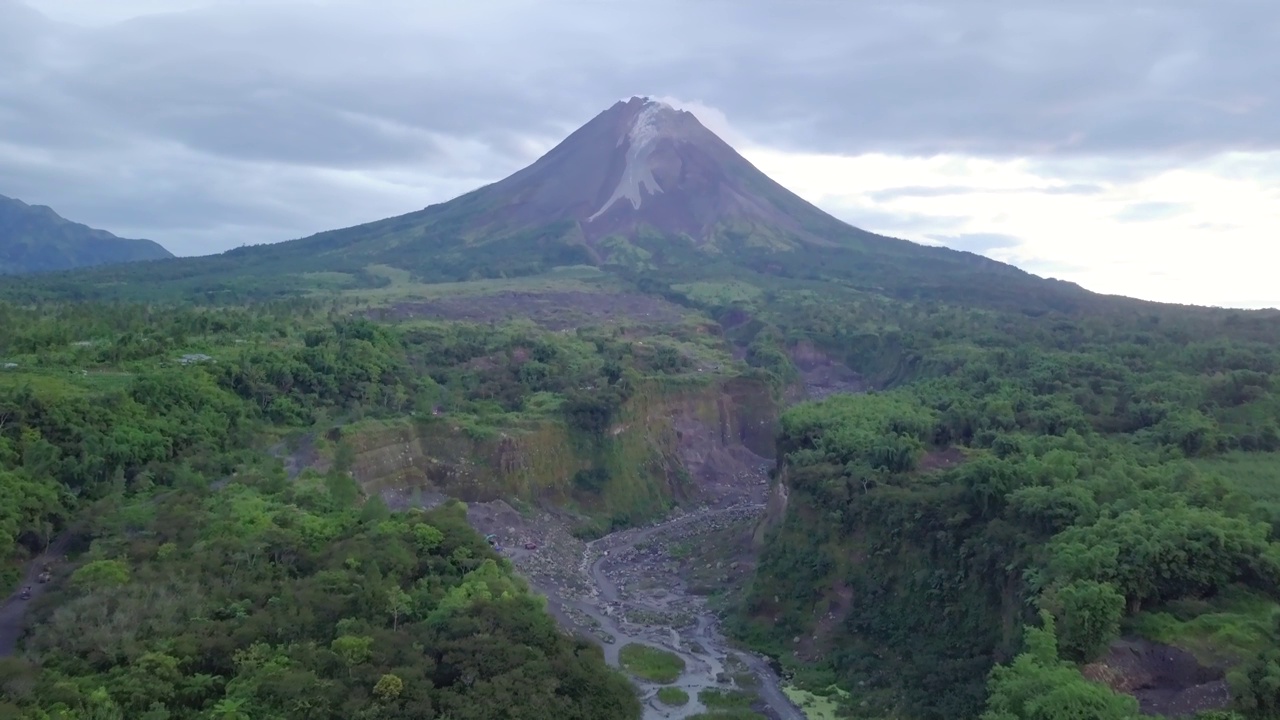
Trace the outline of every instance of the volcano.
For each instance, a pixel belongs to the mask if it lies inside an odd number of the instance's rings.
[[[588,243],[612,236],[633,237],[643,229],[666,235],[688,237],[699,243],[713,241],[723,228],[764,232],[771,237],[786,236],[793,240],[818,245],[831,245],[830,235],[850,228],[773,181],[697,120],[694,114],[648,98],[634,97],[605,110],[527,168],[478,192],[485,202],[499,208],[488,231],[506,231],[572,218]]]
[[[534,163],[504,179],[450,201],[399,217],[296,240],[296,248],[307,248],[308,261],[329,256],[345,256],[402,267],[434,280],[535,273],[560,265],[627,265],[641,259],[647,267],[680,264],[707,254],[733,256],[744,250],[798,251],[805,248],[836,247],[873,236],[832,217],[772,180],[687,112],[649,98],[636,97],[615,104],[579,128]]]
[[[82,273],[66,281],[62,293],[117,295],[125,290],[141,296],[202,294],[209,298],[313,293],[318,278],[341,287],[379,286],[395,275],[426,283],[539,275],[566,266],[595,266],[630,283],[655,288],[709,279],[747,279],[764,276],[808,283],[829,282],[893,297],[989,305],[1066,307],[1089,295],[1076,285],[1043,279],[979,255],[876,235],[836,219],[772,180],[687,112],[649,98],[633,97],[601,112],[529,166],[501,180],[446,202],[396,217],[270,245],[245,246],[219,255],[151,263],[144,278],[127,269],[97,271],[100,283]]]

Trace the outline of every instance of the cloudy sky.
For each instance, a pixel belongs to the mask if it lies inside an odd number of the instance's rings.
[[[0,0],[0,194],[52,206],[64,216],[123,235],[156,239],[178,254],[207,254],[243,244],[283,240],[418,209],[515,172],[616,100],[646,93],[690,110],[774,178],[842,219],[876,232],[977,252],[1099,291],[1166,301],[1248,307],[1280,306],[1280,283],[1274,280],[1280,219],[1280,5],[1270,0],[875,1],[605,0]]]

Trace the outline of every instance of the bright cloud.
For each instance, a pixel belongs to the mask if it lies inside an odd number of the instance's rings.
[[[1098,292],[1131,295],[1160,301],[1250,307],[1280,307],[1280,289],[1273,267],[1280,254],[1271,248],[1280,234],[1280,153],[1226,153],[1183,167],[1124,181],[1113,180],[1119,173],[1106,172],[1082,184],[1077,172],[1069,180],[1052,174],[1052,164],[943,155],[924,159],[875,154],[852,156],[794,154],[756,147],[743,152],[754,164],[797,193],[851,223],[879,233],[973,250],[1046,276],[1073,281]]]

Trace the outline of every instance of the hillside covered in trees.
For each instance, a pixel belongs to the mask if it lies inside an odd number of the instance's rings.
[[[775,493],[787,498],[767,515],[761,564],[730,623],[741,638],[779,658],[807,688],[838,687],[861,715],[954,718],[1138,717],[1140,693],[1109,669],[1109,649],[1117,638],[1141,638],[1193,653],[1216,711],[1264,719],[1279,702],[1271,684],[1280,565],[1280,436],[1274,376],[1280,368],[1280,326],[1274,314],[1149,306],[1104,314],[1026,314],[897,301],[856,291],[817,293],[807,280],[764,287],[699,284],[648,288],[702,321],[587,326],[565,333],[524,321],[482,323],[392,317],[311,300],[202,310],[119,305],[5,306],[0,401],[4,555],[17,562],[66,532],[80,543],[32,612],[38,624],[21,642],[27,659],[4,660],[5,702],[20,717],[330,717],[495,717],[496,705],[560,710],[572,717],[636,717],[635,694],[589,644],[562,636],[526,587],[449,505],[430,511],[393,512],[349,477],[350,447],[331,428],[403,420],[442,433],[441,417],[476,439],[557,422],[586,464],[557,499],[616,528],[609,435],[629,399],[657,381],[688,393],[717,372],[755,377],[780,398],[796,385],[807,352],[858,368],[875,391],[797,405],[781,416]],[[317,438],[332,464],[289,475],[277,460],[302,438]],[[473,654],[488,658],[472,672],[457,664]],[[18,566],[10,563],[5,586],[16,586]]]
[[[863,396],[840,396],[793,408],[782,417],[778,451],[785,512],[774,515],[751,591],[738,616],[739,632],[804,668],[817,683],[859,689],[860,712],[921,718],[1010,718],[1138,717],[1139,699],[1147,714],[1232,709],[1244,718],[1271,718],[1280,704],[1271,657],[1280,605],[1280,393],[1280,321],[1275,314],[1152,307],[1150,314],[1035,318],[949,310],[897,316],[894,331],[844,338],[847,357],[884,370],[893,387]],[[1154,687],[1167,680],[1124,677],[1109,649],[1121,635],[1169,644],[1194,655],[1202,675],[1180,687]]]
[[[54,566],[53,589],[34,602],[34,631],[22,639],[23,655],[0,660],[0,709],[7,718],[473,718],[518,717],[635,718],[640,707],[628,682],[605,665],[598,647],[562,635],[538,598],[466,523],[463,510],[452,504],[427,512],[392,513],[376,496],[366,502],[340,457],[327,474],[308,470],[293,479],[265,452],[273,441],[324,417],[397,416],[441,402],[442,385],[412,369],[413,358],[442,358],[445,344],[494,341],[482,332],[467,341],[466,331],[411,338],[365,321],[306,320],[311,308],[296,306],[214,313],[78,306],[38,313],[5,306],[4,368],[0,377],[0,543],[6,595],[19,581],[17,560],[41,551],[59,536],[71,538],[71,564]],[[459,386],[451,408],[489,396],[471,376],[442,376],[443,386]]]

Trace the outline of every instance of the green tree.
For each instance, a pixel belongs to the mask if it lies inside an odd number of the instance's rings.
[[[387,592],[387,603],[393,619],[393,630],[398,630],[401,617],[410,611],[413,606],[413,598],[398,585],[394,585]]]
[[[1280,612],[1273,619],[1269,646],[1257,656],[1242,663],[1228,672],[1228,679],[1236,707],[1244,717],[1250,720],[1270,720],[1280,716]]]
[[[1067,658],[1078,661],[1089,661],[1102,652],[1119,633],[1120,622],[1124,612],[1125,600],[1112,584],[1088,580],[1077,580],[1060,587],[1051,589],[1045,596],[1043,603],[1055,616],[1060,650]]]
[[[124,561],[113,559],[93,560],[78,569],[71,576],[71,582],[84,588],[98,589],[114,587],[128,583],[131,575],[129,567]]]
[[[394,674],[385,674],[380,677],[373,690],[374,695],[380,700],[384,702],[389,702],[398,698],[404,692],[404,682],[400,677]]]
[[[429,524],[425,523],[417,523],[412,526],[412,531],[416,548],[419,553],[428,553],[440,546],[444,539],[444,535],[440,530]]]
[[[1134,698],[1116,693],[1103,685],[1086,680],[1074,666],[1058,657],[1053,618],[1048,612],[1041,612],[1042,628],[1028,626],[1025,631],[1025,650],[1009,664],[995,667],[990,675],[987,708],[981,720],[1136,720],[1140,717],[1137,702]]]
[[[368,662],[372,655],[373,637],[344,635],[333,640],[330,646],[332,651],[342,659],[343,663],[347,666],[349,673],[353,672],[355,667]]]

